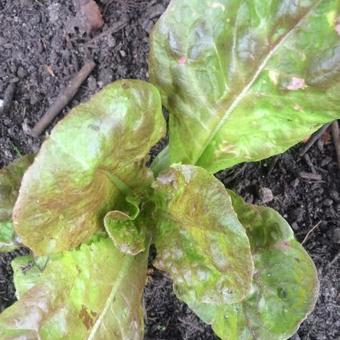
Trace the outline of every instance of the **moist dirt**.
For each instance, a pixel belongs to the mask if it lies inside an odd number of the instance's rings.
[[[24,133],[38,121],[72,77],[89,58],[96,62],[96,68],[58,119],[78,103],[85,100],[109,82],[123,78],[147,79],[148,36],[154,23],[166,8],[169,0],[102,0],[97,2],[102,12],[105,24],[99,32],[89,33],[83,28],[71,1],[33,0],[0,0],[0,99],[11,82],[15,82],[16,90],[13,103],[7,114],[0,116],[0,168],[20,155],[37,151],[44,137],[34,138]],[[249,202],[270,206],[278,210],[294,228],[298,240],[303,241],[310,230],[316,225],[303,244],[317,265],[321,286],[320,295],[315,309],[292,339],[340,339],[339,289],[340,199],[340,181],[335,152],[329,133],[325,133],[306,155],[302,157],[298,154],[304,146],[300,145],[281,155],[261,162],[241,165],[216,175],[227,187],[235,190]],[[145,324],[145,339],[183,340],[216,339],[210,327],[201,322],[187,307],[174,296],[171,279],[150,265],[144,299],[146,313]],[[13,253],[0,255],[0,312],[15,301],[15,291],[12,281],[11,261],[15,256],[25,253],[24,249]]]

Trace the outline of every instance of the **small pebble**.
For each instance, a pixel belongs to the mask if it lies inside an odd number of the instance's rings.
[[[37,14],[31,18],[30,23],[32,25],[38,25],[40,23],[41,17],[40,19],[40,15],[39,13],[35,13]]]
[[[96,79],[92,76],[91,75],[88,79],[88,86],[90,91],[94,92],[96,90],[97,84]]]
[[[295,222],[293,222],[291,226],[292,226],[292,228],[296,231],[300,229],[298,224]]]
[[[111,69],[107,68],[103,68],[105,69],[100,70],[98,77],[99,81],[103,83],[105,85],[111,82],[113,77],[113,73]]]
[[[20,66],[17,71],[17,76],[21,79],[25,78],[27,75],[27,73],[25,69],[24,68]]]
[[[57,23],[59,19],[60,11],[60,7],[61,5],[57,3],[50,4],[47,8],[50,22],[53,23]]]
[[[325,199],[323,203],[323,205],[329,207],[333,205],[333,200],[331,199]]]
[[[333,189],[330,193],[330,196],[334,201],[339,202],[340,202],[340,196],[338,192],[334,190]]]
[[[10,66],[10,70],[13,74],[17,72],[17,66],[13,63],[11,63]]]
[[[340,244],[340,228],[336,228],[333,233],[333,242],[335,243]]]
[[[36,94],[32,93],[30,97],[30,104],[33,105],[37,104],[39,102],[39,98]]]
[[[264,203],[268,203],[272,201],[273,201],[274,197],[272,192],[269,188],[263,187],[259,189],[259,196],[262,202]]]

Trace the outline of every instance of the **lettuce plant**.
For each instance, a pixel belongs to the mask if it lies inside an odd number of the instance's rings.
[[[176,295],[182,300],[223,339],[285,339],[292,335],[315,305],[319,286],[315,266],[303,247],[297,242],[288,223],[273,209],[248,204],[239,196],[225,188],[213,175],[215,171],[246,160],[258,160],[283,151],[328,121],[339,117],[340,102],[336,93],[339,88],[338,49],[340,39],[334,26],[340,1],[291,1],[173,0],[154,30],[151,39],[150,69],[153,85],[139,80],[122,80],[110,84],[84,104],[79,105],[57,124],[33,160],[29,155],[0,171],[0,251],[9,251],[22,244],[32,249],[31,255],[16,258],[12,263],[18,301],[0,315],[0,339],[143,339],[143,314],[142,301],[150,245],[155,243],[157,255],[154,265],[168,274],[173,281]],[[152,164],[151,169],[146,166],[149,150],[167,133],[162,111],[162,101],[170,112],[169,145]],[[315,30],[320,36],[315,44]]]

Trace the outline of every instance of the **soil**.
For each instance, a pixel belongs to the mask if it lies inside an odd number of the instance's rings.
[[[169,0],[105,0],[97,1],[102,11],[105,23],[100,32],[88,33],[83,29],[71,1],[33,0],[0,0],[0,99],[11,81],[16,81],[15,100],[8,114],[0,117],[0,166],[4,166],[21,154],[37,151],[43,139],[32,138],[24,132],[36,123],[62,89],[87,59],[92,58],[97,65],[94,71],[62,114],[97,91],[106,84],[116,79],[127,78],[147,79],[148,35],[153,24],[165,9]],[[230,170],[221,172],[217,176],[227,187],[235,190],[250,202],[268,205],[278,210],[291,224],[295,230],[297,239],[302,241],[310,230],[317,225],[304,244],[317,266],[321,283],[320,297],[314,311],[301,326],[294,339],[340,339],[339,286],[340,198],[340,179],[333,145],[326,134],[304,157],[298,156],[302,146],[298,146],[282,155],[262,162],[237,166]],[[150,265],[147,286],[145,290],[146,328],[146,339],[196,339],[216,339],[210,327],[201,322],[189,309],[174,296],[171,280]],[[11,259],[25,250],[0,255],[0,312],[15,301],[15,292],[12,282]]]

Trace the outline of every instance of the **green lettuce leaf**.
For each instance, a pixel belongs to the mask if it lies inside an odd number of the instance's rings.
[[[18,275],[17,270],[15,280],[22,293],[20,300],[0,314],[0,339],[73,339],[77,340],[92,339],[143,339],[143,320],[142,297],[146,276],[148,253],[147,251],[134,257],[121,254],[113,245],[109,238],[102,238],[87,245],[83,245],[77,250],[70,251],[52,257],[41,275],[37,277]],[[27,284],[34,283],[33,287],[27,290]]]
[[[13,250],[19,245],[14,242],[15,236],[12,221],[12,213],[15,202],[17,198],[22,178],[24,173],[31,164],[34,156],[28,155],[20,158],[0,170],[0,252],[5,252]]]
[[[174,165],[168,171],[161,174],[153,186],[155,190],[155,202],[158,212],[158,224],[155,232],[154,241],[157,251],[155,266],[169,273],[174,282],[174,288],[177,296],[189,305],[199,302],[218,304],[238,302],[248,295],[250,290],[253,272],[253,263],[250,251],[250,245],[245,230],[237,218],[236,214],[232,207],[231,200],[222,183],[203,169],[194,166]]]
[[[50,136],[44,143],[33,164],[24,176],[18,199],[15,206],[13,216],[15,230],[22,239],[23,243],[32,249],[36,255],[48,255],[73,248],[88,240],[95,231],[103,227],[103,219],[106,213],[119,205],[126,195],[133,193],[138,195],[152,179],[152,173],[143,165],[150,149],[165,133],[165,124],[161,109],[160,97],[156,88],[142,81],[134,80],[124,80],[115,82],[107,86],[87,102],[73,109],[53,130]]]
[[[313,262],[303,248],[294,238],[294,234],[287,222],[276,212],[272,209],[264,207],[247,204],[235,194],[229,191],[234,207],[239,219],[246,229],[250,242],[255,264],[255,270],[252,291],[247,298],[240,303],[229,305],[196,304],[190,307],[206,322],[211,324],[217,335],[223,339],[234,340],[269,340],[287,339],[295,333],[300,324],[313,309],[318,295],[319,286],[316,269]]]
[[[14,284],[16,289],[16,296],[19,301],[23,295],[36,285],[40,278],[42,274],[44,268],[40,268],[35,259],[31,254],[26,256],[20,256],[12,260],[11,264],[13,271]]]
[[[105,229],[115,245],[121,252],[132,255],[136,255],[145,250],[147,238],[147,230],[144,224],[140,225],[141,218],[138,218],[140,214],[140,207],[139,209],[140,202],[136,197],[126,196],[127,206],[127,211],[123,211],[117,210],[109,212],[105,215],[104,222]]]
[[[123,253],[128,254],[133,256],[145,250],[145,243],[146,237],[145,230],[140,228],[136,223],[128,218],[121,219],[117,219],[117,215],[114,212],[110,212],[105,216],[104,221],[105,227],[109,235],[112,240],[114,245]]]
[[[168,9],[156,25],[151,37],[150,70],[150,79],[161,91],[163,101],[170,113],[169,147],[155,163],[153,168],[157,171],[174,162],[199,165],[212,173],[241,162],[260,160],[282,152],[302,140],[325,123],[340,117],[340,41],[338,25],[340,14],[340,0],[281,0],[172,0]]]

